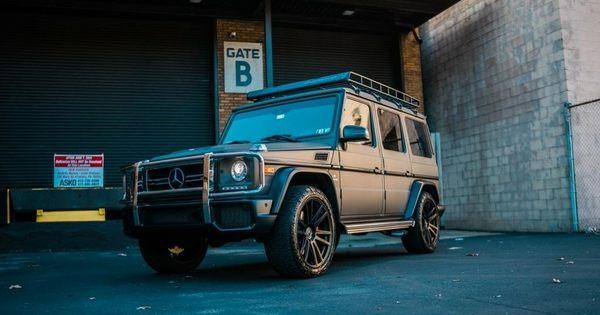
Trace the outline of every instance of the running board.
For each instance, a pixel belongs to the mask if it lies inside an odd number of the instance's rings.
[[[355,234],[372,232],[397,230],[409,228],[414,226],[414,220],[400,220],[398,221],[387,221],[377,222],[359,223],[345,224],[346,230],[348,234]]]

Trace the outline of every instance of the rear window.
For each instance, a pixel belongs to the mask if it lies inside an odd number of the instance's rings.
[[[402,134],[402,130],[400,121],[400,117],[396,114],[380,109],[379,112],[380,130],[384,149],[392,151],[405,152],[404,140]]]
[[[408,118],[406,118],[406,125],[408,137],[409,144],[411,151],[413,155],[422,157],[431,158],[432,156],[432,150],[430,141],[429,137],[429,133],[425,124],[421,122]]]

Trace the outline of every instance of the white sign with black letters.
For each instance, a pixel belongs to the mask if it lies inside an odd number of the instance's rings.
[[[262,43],[236,42],[224,42],[224,78],[225,92],[230,93],[247,93],[254,90],[258,90],[264,88],[263,77],[264,73],[263,68],[263,64]]]

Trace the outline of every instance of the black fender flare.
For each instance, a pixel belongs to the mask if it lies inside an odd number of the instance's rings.
[[[432,182],[424,180],[414,180],[411,186],[409,197],[407,204],[406,210],[404,214],[404,219],[408,220],[412,219],[415,210],[417,206],[418,201],[422,191],[427,186],[433,187],[437,191],[436,185]]]
[[[283,167],[277,171],[273,179],[270,184],[271,189],[270,194],[273,201],[270,213],[274,215],[278,213],[283,202],[288,189],[292,180],[297,174],[310,173],[318,174],[327,176],[332,184],[333,186],[333,180],[330,174],[325,170],[317,170],[308,168],[288,167]],[[335,203],[334,207],[339,205],[338,195],[336,191],[336,200],[331,200],[332,203]]]

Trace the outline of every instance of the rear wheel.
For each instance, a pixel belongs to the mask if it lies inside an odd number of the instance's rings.
[[[288,191],[270,236],[265,245],[267,256],[276,271],[283,276],[294,278],[306,278],[318,276],[326,272],[331,263],[337,242],[338,235],[332,208],[326,196],[317,188],[310,186],[293,186]]]
[[[413,216],[415,222],[415,226],[409,229],[402,239],[404,246],[408,252],[415,253],[430,253],[436,250],[439,240],[440,217],[436,201],[430,193],[426,192],[422,192]]]
[[[200,237],[196,239],[190,240],[183,237],[169,236],[151,237],[147,236],[139,239],[139,245],[142,256],[148,265],[156,271],[160,273],[185,273],[196,269],[205,257],[208,245],[205,237]]]

